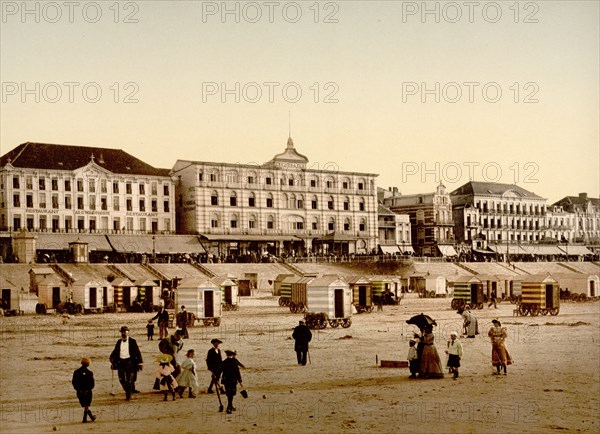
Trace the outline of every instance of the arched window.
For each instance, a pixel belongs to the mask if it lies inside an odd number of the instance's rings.
[[[288,208],[293,209],[297,208],[296,207],[296,198],[295,194],[290,194],[288,198],[287,205],[288,203]]]
[[[267,218],[267,229],[271,230],[274,229],[274,217],[273,215],[269,215]]]
[[[335,205],[333,196],[329,196],[328,199],[328,206],[327,206],[329,210],[333,210],[335,209]]]
[[[313,195],[311,199],[311,209],[318,209],[318,199],[316,195]]]
[[[211,192],[211,205],[217,206],[218,204],[219,206],[218,193],[216,190]]]
[[[345,218],[344,223],[344,231],[351,231],[351,223],[350,218]]]
[[[211,213],[210,218],[211,224],[211,228],[216,228],[220,227],[220,217],[218,213]]]
[[[319,230],[319,221],[318,217],[312,217],[311,224],[311,229],[314,230]]]
[[[347,197],[344,198],[343,208],[345,211],[349,211],[350,209],[350,199]]]
[[[231,215],[230,222],[230,227],[233,229],[238,228],[238,217],[235,213]]]
[[[365,203],[364,197],[363,199],[362,196],[359,200],[359,211],[364,211],[366,210]]]
[[[362,218],[361,218],[359,226],[359,231],[363,232],[366,231],[367,227],[366,223],[366,219]]]
[[[249,192],[248,202],[248,206],[251,207],[255,207],[256,205],[256,199],[255,194],[251,192],[250,194]]]
[[[248,228],[251,229],[256,229],[257,227],[257,218],[255,214],[251,214],[249,217],[248,224]]]
[[[266,207],[269,208],[273,208],[274,204],[273,199],[273,195],[270,193],[269,193],[266,198]]]
[[[230,192],[230,199],[229,197],[230,202],[230,206],[237,206],[237,195],[235,191],[231,191],[233,192]]]
[[[330,217],[328,221],[328,230],[330,231],[334,231],[335,229],[335,218],[331,217]]]

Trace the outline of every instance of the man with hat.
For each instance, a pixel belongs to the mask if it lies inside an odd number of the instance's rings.
[[[295,341],[295,350],[297,354],[297,360],[299,365],[306,365],[307,360],[307,356],[309,348],[309,343],[312,338],[312,333],[303,320],[299,320],[299,325],[295,327],[293,332],[292,337]]]
[[[223,342],[216,338],[210,340],[213,347],[209,349],[207,354],[206,361],[208,370],[211,372],[211,382],[208,389],[207,393],[213,393],[212,386],[213,388],[213,384],[217,382],[220,374],[223,362],[222,353],[218,346]]]
[[[233,350],[229,349],[225,351],[227,358],[222,363],[220,375],[218,374],[217,380],[222,375],[221,381],[225,388],[225,393],[227,397],[228,401],[226,413],[229,414],[236,410],[233,406],[233,397],[235,396],[237,384],[242,382],[242,380],[238,364],[235,358],[237,353]]]
[[[185,309],[184,305],[181,306],[181,310],[177,315],[177,325],[181,331],[182,338],[184,339],[188,339],[189,337],[187,326],[189,321],[188,320],[188,313]]]
[[[129,328],[123,325],[120,330],[121,334],[121,338],[117,342],[114,349],[110,355],[111,369],[118,370],[118,374],[119,380],[126,394],[126,400],[131,400],[131,393],[136,393],[135,387],[135,383],[137,376],[137,370],[141,371],[143,366],[143,361],[141,353],[135,339],[129,337]]]

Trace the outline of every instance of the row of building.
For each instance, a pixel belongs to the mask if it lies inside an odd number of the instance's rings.
[[[471,181],[449,193],[441,183],[431,194],[400,195],[397,188],[382,189],[376,186],[377,174],[341,170],[336,167],[317,169],[309,167],[307,157],[299,153],[290,137],[284,150],[262,165],[178,160],[171,169],[155,168],[122,150],[26,142],[0,157],[0,240],[0,253],[5,261],[12,255],[10,242],[15,234],[25,229],[42,237],[52,234],[102,234],[115,240],[122,236],[187,234],[197,236],[205,251],[214,256],[233,255],[275,256],[350,255],[380,253],[440,256],[543,253],[547,255],[586,255],[600,248],[600,200],[583,195],[566,197],[549,206],[546,199],[515,185]]]

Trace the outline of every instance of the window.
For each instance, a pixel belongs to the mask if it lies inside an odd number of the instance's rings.
[[[359,211],[365,211],[365,205],[364,201],[361,200],[360,204],[359,202]]]
[[[151,194],[153,195],[157,195],[157,184],[156,182],[152,182],[151,185]]]
[[[348,211],[350,208],[348,199],[347,198],[344,202],[343,206],[345,211]]]
[[[84,180],[80,178],[78,179],[77,180],[77,191],[79,192],[83,192],[84,190],[83,181]]]
[[[119,186],[118,182],[113,182],[113,193],[118,194],[119,192]]]
[[[40,193],[39,196],[39,208],[46,208],[46,197],[44,193]]]
[[[91,210],[95,210],[96,208],[95,196],[94,195],[90,195],[89,198],[89,209]]]
[[[113,210],[118,211],[120,208],[120,198],[118,196],[114,196],[113,199]]]
[[[143,232],[147,231],[146,230],[146,219],[144,218],[140,218],[139,221],[139,230]]]
[[[218,205],[218,196],[216,192],[213,192],[211,196],[211,205],[216,206]]]
[[[304,226],[303,227],[303,222],[292,222],[292,229],[295,230],[303,230]]]
[[[107,181],[106,179],[102,179],[100,182],[100,189],[101,193],[107,193]]]
[[[342,188],[344,189],[348,189],[348,182],[346,181],[345,180],[342,184]]]
[[[169,185],[167,184],[166,183],[163,187],[163,195],[165,196],[169,196]]]
[[[84,203],[83,196],[78,196],[77,199],[77,209],[81,210],[84,209]]]
[[[141,183],[139,185],[139,194],[141,195],[145,195],[145,184]]]
[[[333,220],[330,220],[328,224],[328,230],[333,231],[335,226],[335,224]]]
[[[13,188],[15,189],[19,189],[20,187],[19,177],[18,176],[14,176],[13,179]]]
[[[140,199],[139,202],[139,210],[140,212],[144,212],[145,210],[145,199]]]
[[[316,180],[312,179],[310,182],[310,187],[316,187],[317,185],[317,184]]]
[[[165,202],[164,200],[163,206],[164,212],[168,212],[170,211],[170,207],[169,202],[167,199]]]
[[[237,228],[237,218],[236,220],[234,216],[230,222],[230,227],[233,228]]]
[[[132,187],[131,183],[126,183],[126,194],[132,194]]]
[[[213,182],[217,182],[217,174],[210,174],[210,181]]]
[[[158,207],[156,198],[151,201],[151,206],[152,212],[158,212]]]
[[[254,184],[254,177],[252,176],[250,176],[246,179],[248,179],[248,184]]]
[[[33,189],[33,180],[31,176],[27,176],[29,177],[26,177],[26,189],[31,190]]]
[[[255,196],[254,198],[253,196],[248,198],[248,206],[251,207],[255,207]]]
[[[29,193],[26,197],[26,207],[29,208],[33,208],[33,195],[29,195]]]
[[[270,177],[266,177],[265,182],[267,185],[271,185],[272,183],[272,178]]]
[[[126,220],[126,229],[129,231],[133,231],[133,217],[127,217]]]
[[[251,216],[248,222],[248,225],[249,229],[255,229],[256,227],[256,220],[254,216]]]
[[[361,182],[359,182],[358,185],[358,190],[363,190],[364,188],[364,184]]]
[[[40,215],[39,220],[39,225],[40,229],[45,230],[47,227],[47,219],[45,215]]]
[[[53,191],[58,191],[58,179],[56,178],[52,178],[51,183],[51,187]]]
[[[269,216],[268,218],[267,225],[267,229],[274,229],[274,221],[272,216]]]
[[[328,208],[329,210],[333,210],[334,208],[334,203],[333,199],[330,198],[328,201]]]
[[[95,180],[88,180],[88,192],[95,192]]]
[[[304,207],[303,200],[301,199],[299,200],[297,200],[297,207],[298,209],[302,209]]]
[[[350,229],[350,223],[347,219],[344,223],[344,229],[345,231],[349,231]]]
[[[294,186],[294,180],[295,179],[291,178],[289,179],[288,180],[288,185],[290,186]]]
[[[313,230],[317,230],[318,228],[318,224],[315,220],[315,222],[312,222],[312,228]]]
[[[39,179],[39,190],[45,190],[45,178],[41,177]]]
[[[20,230],[21,226],[21,217],[19,216],[15,216],[13,219],[13,228],[16,230]]]
[[[211,228],[217,228],[219,227],[219,223],[217,217],[214,217],[214,215],[211,219]]]
[[[312,200],[311,203],[311,208],[313,209],[317,209],[318,205],[318,201],[316,200]]]
[[[329,180],[327,180],[326,183],[326,187],[328,188],[332,188],[333,186],[333,181]]]
[[[237,197],[235,195],[231,195],[233,196],[230,196],[230,206],[237,206]]]
[[[72,207],[71,196],[69,195],[65,195],[65,208],[67,209],[71,209]]]
[[[132,200],[131,198],[127,198],[126,201],[126,211],[132,211]]]
[[[271,198],[267,198],[266,201],[266,207],[268,208],[272,208],[273,206],[273,199]]]
[[[168,232],[170,232],[170,220],[169,218],[165,218],[164,221],[164,230]]]
[[[359,231],[363,232],[364,230],[365,232],[365,228],[366,226],[363,220],[359,225]]]
[[[54,209],[58,209],[59,207],[58,195],[54,194],[53,196],[52,194],[52,208]]]
[[[203,181],[203,174],[201,171],[198,175],[198,179],[200,182]]]
[[[104,195],[102,198],[101,196],[101,210],[107,210],[107,199]]]
[[[65,186],[65,191],[71,191],[71,181],[69,180],[65,180],[64,184]]]

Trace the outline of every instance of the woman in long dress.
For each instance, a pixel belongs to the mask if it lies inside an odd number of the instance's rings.
[[[178,392],[181,398],[183,398],[183,394],[186,388],[189,388],[189,398],[196,398],[196,393],[195,395],[194,390],[198,390],[199,386],[196,375],[196,365],[194,359],[195,351],[192,349],[188,350],[186,356],[188,357],[181,363],[181,372],[176,379],[179,386]]]
[[[488,334],[492,344],[492,365],[496,367],[498,371],[493,374],[499,376],[501,372],[501,368],[503,368],[504,375],[507,375],[507,365],[512,364],[512,360],[505,346],[505,341],[507,337],[507,332],[506,328],[502,327],[500,322],[496,319],[492,320],[493,326],[489,329]]]
[[[424,330],[422,339],[423,345],[423,349],[420,362],[420,377],[425,378],[443,378],[444,375],[440,358],[434,343],[434,336],[432,332],[432,326],[427,326]]]
[[[468,310],[461,309],[457,313],[461,315],[464,321],[463,323],[463,327],[468,338],[475,338],[478,333],[479,335],[478,325],[478,321],[476,317]]]

